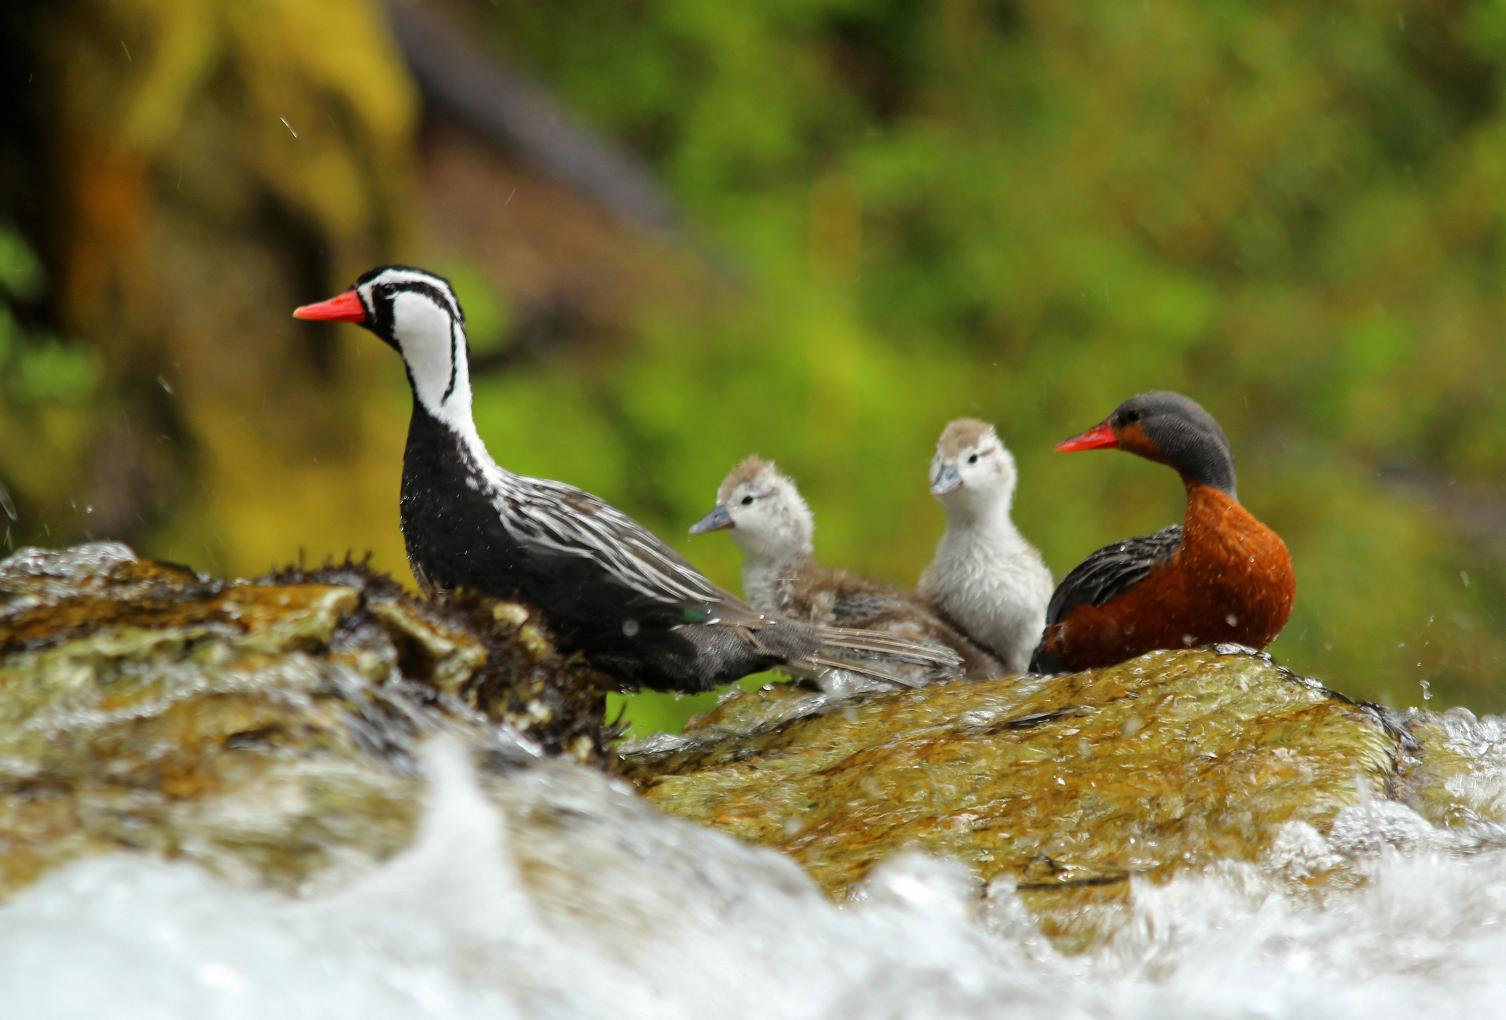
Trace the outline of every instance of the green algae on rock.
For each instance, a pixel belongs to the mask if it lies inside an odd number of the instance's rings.
[[[793,691],[774,689],[733,696],[680,742],[629,754],[625,770],[650,800],[664,810],[793,855],[831,895],[850,892],[879,860],[913,848],[968,864],[982,881],[1009,878],[1029,894],[1048,933],[1098,925],[1082,912],[1094,903],[1124,897],[1131,875],[1160,880],[1176,870],[1226,859],[1258,861],[1284,824],[1305,821],[1321,831],[1341,809],[1367,796],[1387,797],[1402,737],[1375,708],[1359,705],[1273,665],[1266,656],[1205,650],[1152,653],[1116,667],[1068,675],[956,682],[858,699],[822,710]]]
[[[561,657],[524,607],[480,599],[422,602],[358,564],[283,573],[252,581],[218,581],[175,566],[137,560],[125,546],[101,543],[61,552],[25,550],[0,563],[0,895],[65,861],[101,849],[131,847],[200,860],[221,873],[248,871],[276,884],[293,886],[342,853],[385,856],[411,836],[417,783],[410,758],[413,743],[426,734],[452,732],[474,746],[522,756],[534,751],[601,763],[606,739],[600,679],[574,659]]]

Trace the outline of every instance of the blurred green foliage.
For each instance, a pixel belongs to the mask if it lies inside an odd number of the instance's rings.
[[[941,523],[923,485],[930,442],[948,418],[971,413],[995,420],[1021,463],[1017,518],[1060,575],[1098,545],[1175,520],[1182,493],[1165,470],[1127,457],[1055,458],[1050,443],[1103,417],[1121,398],[1145,388],[1182,388],[1206,404],[1232,434],[1246,503],[1289,538],[1300,574],[1296,616],[1274,650],[1281,660],[1361,695],[1415,704],[1423,679],[1442,700],[1500,709],[1506,460],[1501,303],[1506,275],[1505,7],[1417,2],[1085,4],[783,0],[753,5],[492,0],[471,10],[499,50],[540,77],[592,122],[646,154],[735,270],[744,292],[709,316],[641,308],[642,342],[605,370],[561,363],[488,389],[482,428],[513,467],[571,478],[621,501],[673,537],[704,510],[723,471],[753,449],[778,459],[799,479],[818,516],[818,552],[832,562],[908,583],[925,563]],[[680,546],[734,586],[737,564],[729,542],[713,537]],[[1497,513],[1486,527],[1456,497],[1467,489]],[[550,424],[522,445],[526,420]],[[639,722],[667,721],[658,705]]]
[[[34,299],[41,293],[45,282],[45,273],[40,261],[31,247],[17,231],[7,226],[0,226],[0,287],[9,298]]]
[[[371,415],[359,360],[342,365],[343,388],[331,388],[329,353],[292,329],[287,309],[317,293],[326,259],[371,260],[378,249],[399,244],[409,199],[417,97],[387,33],[384,10],[369,0],[268,0],[249,6],[213,0],[63,0],[0,8],[0,69],[12,86],[0,119],[8,133],[0,152],[0,222],[25,233],[25,246],[6,240],[0,258],[16,287],[0,303],[12,315],[0,389],[0,476],[20,511],[5,541],[51,545],[91,538],[123,538],[141,551],[218,573],[263,571],[314,548],[316,557],[372,548],[399,568],[401,543],[394,529],[351,527],[362,511],[390,493],[390,452],[372,435],[401,434],[402,422]]]
[[[91,395],[99,385],[101,372],[97,351],[57,338],[44,329],[25,324],[18,314],[18,306],[41,299],[46,283],[45,270],[30,245],[15,229],[0,224],[0,386],[7,400],[26,407],[48,402],[79,403]]]
[[[584,120],[645,158],[686,212],[689,259],[712,252],[693,286],[644,292],[609,342],[571,344],[476,379],[478,428],[505,465],[586,486],[635,514],[736,590],[739,561],[726,537],[684,538],[731,464],[753,450],[778,460],[800,483],[816,514],[818,554],[831,563],[907,584],[919,576],[942,526],[925,481],[932,444],[946,420],[966,414],[993,419],[1020,462],[1016,517],[1059,576],[1101,544],[1175,520],[1182,492],[1167,470],[1124,455],[1056,457],[1050,447],[1143,388],[1179,388],[1203,402],[1232,436],[1245,503],[1289,540],[1299,575],[1296,615],[1273,649],[1281,661],[1358,696],[1416,704],[1426,680],[1437,701],[1501,710],[1506,594],[1506,366],[1501,313],[1506,280],[1506,6],[1482,3],[1169,0],[1165,3],[793,0],[760,3],[456,0],[472,36],[546,85]],[[279,559],[373,548],[388,570],[401,565],[393,506],[407,395],[388,351],[290,323],[285,310],[381,259],[428,263],[454,278],[483,361],[529,312],[476,249],[426,223],[413,93],[372,0],[313,5],[281,0],[250,16],[235,4],[198,0],[170,16],[152,3],[70,0],[45,14],[47,116],[45,260],[0,230],[0,317],[45,288],[68,344],[20,317],[0,319],[0,446],[38,542],[88,532],[62,519],[83,472],[123,464],[103,490],[157,493],[138,545],[213,570],[256,571]],[[638,731],[670,726],[706,700],[648,696],[628,704]],[[509,215],[584,235],[561,200],[531,210],[526,188]],[[93,430],[118,444],[91,444],[86,413],[51,414],[50,405],[100,392]],[[536,263],[572,248],[529,248]]]

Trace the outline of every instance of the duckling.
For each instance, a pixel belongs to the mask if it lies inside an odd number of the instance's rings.
[[[996,659],[934,613],[917,594],[816,563],[813,553],[814,517],[791,479],[770,462],[752,455],[735,467],[720,484],[715,507],[689,530],[692,535],[725,529],[744,554],[743,583],[745,598],[759,611],[814,624],[879,631],[950,647],[962,658],[965,677],[982,678],[1000,675],[1003,667]]]
[[[1010,517],[1017,476],[1015,461],[991,424],[974,419],[959,419],[947,425],[940,437],[931,466],[931,493],[942,503],[947,525],[932,561],[920,579],[918,591],[942,618],[995,655],[1010,672],[1024,673],[1044,628],[1046,607],[1053,590],[1053,578],[1037,549],[1021,535]]]

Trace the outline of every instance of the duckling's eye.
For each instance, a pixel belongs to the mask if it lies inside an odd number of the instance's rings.
[[[741,499],[740,503],[745,506],[750,505],[754,502],[754,497],[751,495],[746,495]]]
[[[968,457],[968,463],[973,464],[977,463],[979,459],[979,454],[975,452]]]

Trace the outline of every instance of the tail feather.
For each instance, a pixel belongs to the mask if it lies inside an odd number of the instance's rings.
[[[864,655],[874,655],[918,666],[931,667],[944,671],[942,675],[954,676],[960,674],[963,658],[953,649],[943,645],[896,636],[876,631],[821,626],[814,628],[823,654],[849,652]]]
[[[874,664],[828,656],[817,653],[797,662],[788,663],[785,667],[797,673],[809,675],[811,679],[819,679],[821,674],[836,670],[845,671],[887,683],[900,688],[915,688],[923,685],[920,681],[907,678],[884,669]],[[808,665],[816,668],[808,671],[801,668]]]
[[[743,639],[749,641],[759,652],[780,662],[783,668],[795,675],[817,680],[830,670],[842,670],[900,687],[915,687],[934,680],[955,678],[963,674],[963,659],[954,649],[927,641],[871,630],[823,626],[788,620],[770,619],[762,627],[743,632]]]
[[[810,646],[786,660],[786,668],[796,674],[815,679],[832,670],[842,670],[900,687],[916,687],[932,680],[961,676],[963,663],[956,651],[948,647],[876,631],[820,626],[801,628]],[[924,675],[913,678],[904,674],[911,671],[893,669],[895,665],[918,667]]]

